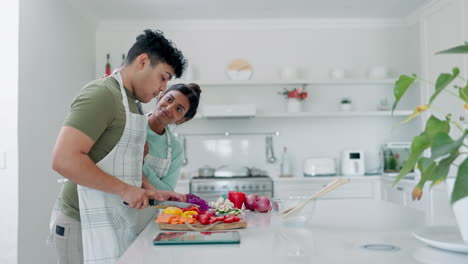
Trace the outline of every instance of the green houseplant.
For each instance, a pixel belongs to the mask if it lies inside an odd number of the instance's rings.
[[[466,139],[468,136],[468,129],[463,127],[453,119],[451,114],[446,114],[444,119],[439,119],[433,115],[429,117],[425,125],[425,129],[418,135],[414,137],[411,143],[411,149],[409,158],[403,167],[395,180],[394,184],[401,180],[409,171],[416,167],[421,172],[421,178],[413,190],[412,195],[413,199],[420,199],[423,194],[422,190],[427,182],[431,187],[445,180],[446,180],[451,165],[457,166],[457,173],[451,197],[452,208],[459,224],[459,228],[463,229],[460,223],[464,223],[465,234],[461,231],[465,241],[468,243],[468,161],[466,154],[467,150],[462,150],[467,147]],[[432,104],[440,93],[446,92],[457,98],[460,104],[460,111],[464,111],[468,110],[468,81],[459,75],[460,71],[458,68],[453,68],[451,73],[442,73],[438,76],[434,85],[434,90],[427,104],[417,106],[409,117],[400,124],[405,123],[418,116],[429,109],[433,109]],[[395,101],[392,108],[392,114],[398,103],[407,90],[417,81],[426,81],[413,74],[411,75],[401,75],[395,84],[394,91]],[[436,53],[437,54],[468,54],[468,41],[463,45],[455,47]],[[455,129],[459,129],[460,135],[458,138],[452,138],[449,134],[451,127],[451,123]],[[455,211],[455,207],[460,207],[462,203],[464,207],[464,217]],[[454,80],[463,80],[463,85],[453,85]],[[430,150],[430,156],[424,155],[425,150]]]

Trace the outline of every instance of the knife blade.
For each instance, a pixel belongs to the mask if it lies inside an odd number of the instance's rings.
[[[164,209],[168,207],[176,207],[183,208],[194,207],[198,207],[200,206],[195,204],[182,202],[174,201],[162,201],[153,199],[149,199],[149,205],[153,207],[154,208],[159,208]],[[128,203],[124,202],[122,202],[126,205],[128,205]]]
[[[199,205],[194,204],[190,203],[174,201],[162,201],[153,199],[149,199],[149,204],[155,208],[159,208],[176,207],[182,208],[195,207],[199,207]]]

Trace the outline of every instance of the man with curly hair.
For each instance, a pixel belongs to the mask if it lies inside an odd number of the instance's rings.
[[[128,52],[125,64],[111,75],[86,84],[75,99],[59,133],[53,153],[53,169],[66,178],[64,185],[56,201],[51,219],[51,241],[55,241],[59,263],[115,263],[136,237],[136,217],[138,209],[147,208],[149,198],[160,200],[185,200],[185,195],[169,191],[145,189],[149,181],[142,175],[143,151],[146,138],[147,117],[142,114],[140,102],[146,103],[166,89],[167,82],[174,77],[180,77],[186,66],[186,60],[181,52],[159,31],[145,30],[143,34],[138,35],[135,42]]]

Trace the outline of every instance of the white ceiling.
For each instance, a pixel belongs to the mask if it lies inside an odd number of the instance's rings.
[[[78,0],[69,0],[70,4],[85,12],[98,21],[113,20],[179,20],[184,19],[188,20],[209,19],[260,19],[293,18],[301,19],[310,18],[403,18],[419,7],[431,0]]]

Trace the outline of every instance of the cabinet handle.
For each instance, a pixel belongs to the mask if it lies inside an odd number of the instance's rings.
[[[396,189],[399,191],[403,191],[405,189],[402,187],[397,187]]]
[[[463,122],[465,121],[465,117],[464,116],[460,116],[459,119],[462,123]]]

